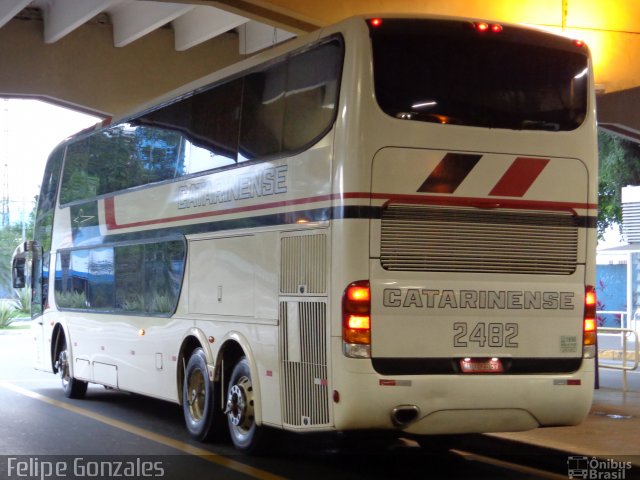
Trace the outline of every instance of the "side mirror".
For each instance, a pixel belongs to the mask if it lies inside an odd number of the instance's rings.
[[[27,260],[27,256],[33,252],[37,244],[32,241],[26,241],[22,243],[15,249],[12,260],[12,278],[13,288],[24,288],[26,285],[26,280],[27,274],[26,270]]]
[[[26,272],[25,274],[26,258],[14,258],[13,261],[12,272],[13,284],[13,288],[20,289],[26,287]]]

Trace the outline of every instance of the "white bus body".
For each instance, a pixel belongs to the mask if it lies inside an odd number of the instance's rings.
[[[594,378],[593,301],[597,167],[593,82],[588,50],[577,42],[515,26],[445,18],[382,18],[380,25],[365,17],[350,19],[196,82],[119,123],[76,135],[53,151],[43,184],[34,241],[19,247],[14,258],[14,284],[23,283],[27,253],[32,253],[33,316],[38,368],[61,374],[67,396],[83,396],[87,381],[182,404],[190,433],[203,440],[220,427],[215,418],[226,416],[235,446],[248,451],[259,446],[265,426],[302,432],[380,429],[418,435],[519,430],[580,423],[590,408]],[[477,46],[488,58],[439,80],[453,58]],[[426,78],[435,79],[424,92],[414,91]]]

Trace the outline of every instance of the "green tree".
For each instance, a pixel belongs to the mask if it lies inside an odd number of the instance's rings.
[[[599,159],[600,164],[599,171],[599,183],[598,187],[599,207],[597,224],[598,234],[601,239],[606,232],[611,226],[621,228],[622,220],[621,188],[626,186],[633,185],[640,185],[640,144],[628,140],[600,129],[598,135]]]

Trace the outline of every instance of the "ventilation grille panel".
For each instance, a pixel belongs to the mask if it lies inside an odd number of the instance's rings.
[[[459,272],[519,274],[546,274],[569,275],[576,270],[578,247],[578,221],[572,213],[522,210],[462,208],[407,205],[391,205],[383,211],[381,227],[381,264],[386,270],[403,271]]]
[[[280,325],[282,372],[283,385],[282,390],[283,420],[285,425],[296,427],[313,427],[330,425],[327,356],[326,304],[322,302],[280,302]]]
[[[314,235],[304,235],[285,237],[281,239],[281,276],[280,293],[285,294],[326,294],[326,234],[316,234]]]

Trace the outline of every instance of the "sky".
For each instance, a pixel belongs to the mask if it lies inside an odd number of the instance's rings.
[[[30,212],[33,208],[34,197],[38,194],[47,158],[55,146],[69,136],[100,121],[99,118],[41,101],[28,99],[0,99],[0,199],[8,183],[10,218],[11,223],[21,222],[21,212]]]

